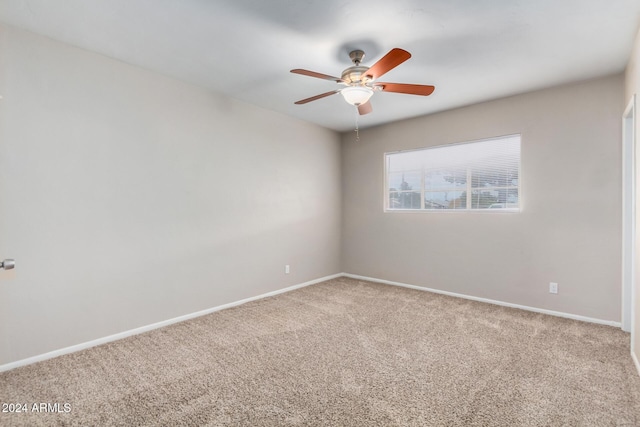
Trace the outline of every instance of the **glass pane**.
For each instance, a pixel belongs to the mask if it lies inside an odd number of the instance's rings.
[[[462,169],[438,169],[432,170],[425,171],[425,190],[440,190],[466,186],[466,181],[467,177],[466,170]]]
[[[495,208],[500,207],[499,194],[499,190],[472,190],[471,209],[485,209],[490,207]]]
[[[399,191],[416,190],[420,190],[421,184],[421,172],[417,172],[413,172],[393,173],[388,174],[388,185],[389,191]]]
[[[518,166],[514,164],[514,167],[498,167],[503,165],[479,165],[471,171],[472,177],[472,188],[491,187],[495,187],[518,186]]]
[[[462,191],[425,191],[425,209],[431,210],[442,209],[464,209],[466,206],[466,192]]]
[[[472,193],[472,209],[509,209],[518,208],[518,192],[517,188],[513,188],[509,189],[474,190]]]
[[[400,209],[400,206],[399,193],[395,192],[390,192],[389,195],[389,199],[388,208],[391,209]]]
[[[409,151],[409,152],[386,154],[387,166],[389,172],[398,172],[410,170],[419,170],[422,168],[423,160],[423,156],[421,151]]]
[[[389,209],[420,209],[421,207],[420,192],[389,192]]]

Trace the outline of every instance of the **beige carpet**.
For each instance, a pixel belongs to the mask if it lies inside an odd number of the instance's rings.
[[[45,403],[70,404],[70,413],[0,413],[0,425],[88,425],[337,426],[640,426],[640,380],[629,355],[629,336],[616,328],[590,324],[396,287],[341,278],[216,313],[137,336],[0,374],[0,402],[22,403]]]

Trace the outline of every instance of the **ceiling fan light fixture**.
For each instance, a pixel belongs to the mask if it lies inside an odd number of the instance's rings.
[[[342,94],[346,102],[352,105],[356,106],[364,104],[368,101],[373,94],[373,90],[367,87],[361,86],[351,86],[345,88],[341,90],[341,94]]]

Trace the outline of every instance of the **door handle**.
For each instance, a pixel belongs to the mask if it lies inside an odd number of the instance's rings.
[[[13,269],[15,266],[15,260],[13,259],[6,259],[0,262],[0,268],[7,270]]]

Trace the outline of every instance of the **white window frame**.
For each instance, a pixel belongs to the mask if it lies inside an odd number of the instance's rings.
[[[522,211],[523,202],[522,191],[522,134],[518,133],[469,141],[425,147],[407,150],[401,150],[390,152],[385,152],[383,156],[384,186],[383,204],[385,213],[426,213],[479,212],[502,213],[518,213]],[[420,193],[420,207],[415,209],[397,209],[389,207],[390,196],[389,187],[389,182],[388,157],[390,155],[415,151],[423,151],[432,149],[441,148],[491,141],[514,137],[518,137],[520,141],[520,156],[518,164],[518,186],[483,187],[482,190],[493,190],[518,188],[518,207],[508,207],[495,209],[487,208],[472,208],[473,197],[466,196],[466,204],[465,208],[452,209],[450,208],[434,209],[425,209],[425,193],[430,191],[425,188],[425,168],[403,171],[403,173],[420,173],[420,189],[402,190],[396,190],[395,193]],[[438,192],[454,192],[466,191],[469,196],[479,188],[472,188],[471,170],[467,168],[467,174],[466,185],[463,187],[439,188]]]

